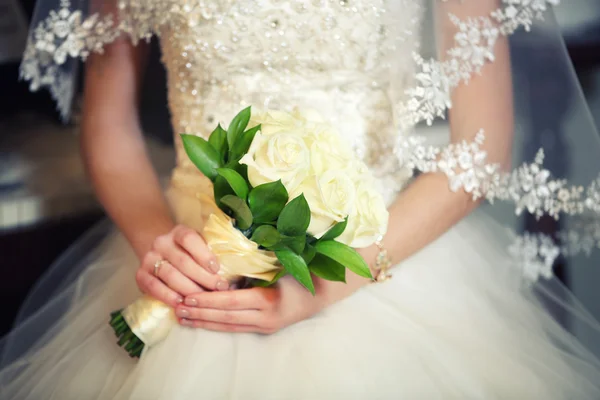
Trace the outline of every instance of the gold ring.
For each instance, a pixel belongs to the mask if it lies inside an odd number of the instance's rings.
[[[154,265],[154,269],[153,272],[156,277],[158,277],[159,270],[162,265],[167,262],[167,261],[163,259],[160,259],[156,261]]]

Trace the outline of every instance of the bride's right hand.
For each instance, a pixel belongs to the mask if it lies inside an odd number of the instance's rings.
[[[201,235],[187,227],[179,225],[166,234],[158,237],[154,241],[152,248],[144,257],[141,265],[136,274],[136,281],[141,291],[171,306],[175,307],[182,302],[184,297],[206,290],[229,290],[229,283],[217,275],[219,267],[216,257],[212,254]]]

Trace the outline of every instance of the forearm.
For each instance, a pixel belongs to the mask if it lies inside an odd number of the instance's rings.
[[[81,145],[87,169],[99,199],[108,213],[132,245],[138,257],[142,257],[150,248],[153,241],[156,237],[169,231],[174,225],[157,177],[149,159],[137,115],[138,96],[146,50],[145,46],[133,47],[125,38],[112,43],[102,55],[93,54],[87,62],[84,98]]]
[[[85,126],[81,142],[89,175],[99,199],[108,214],[131,244],[138,257],[142,257],[150,248],[153,241],[156,237],[170,231],[174,225],[158,179],[148,157],[142,136],[136,126],[112,127],[96,125],[92,131],[85,131]]]

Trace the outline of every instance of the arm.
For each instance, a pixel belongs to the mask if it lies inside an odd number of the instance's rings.
[[[139,289],[168,304],[174,306],[182,301],[182,297],[202,290],[200,286],[211,289],[227,289],[215,273],[217,264],[200,235],[188,228],[175,225],[157,177],[149,159],[137,115],[137,103],[144,57],[146,52],[145,46],[134,46],[124,37],[107,46],[103,55],[93,54],[87,63],[84,96],[85,105],[82,126],[81,146],[88,172],[98,196],[106,211],[123,233],[142,262],[136,276]],[[161,260],[168,260],[159,270],[158,276],[154,276],[154,264]]]
[[[124,38],[106,47],[105,53],[101,55],[92,55],[86,64],[86,75],[84,91],[84,111],[82,125],[81,147],[89,174],[99,199],[110,216],[123,233],[140,259],[151,249],[153,241],[156,237],[170,231],[175,225],[168,208],[157,177],[150,162],[137,115],[137,104],[146,46],[133,46]]]
[[[186,303],[194,307],[179,306],[192,318],[184,323],[213,330],[272,332],[308,317],[328,306],[349,296],[370,281],[348,272],[346,285],[315,278],[317,296],[313,297],[289,276],[282,279],[277,289],[264,289],[258,288],[229,293],[199,294],[186,299]],[[486,136],[485,146],[489,156],[489,161],[507,165],[509,157],[512,139],[513,121],[512,88],[508,39],[501,37],[495,47],[495,61],[486,65],[480,75],[475,75],[468,85],[462,84],[452,92],[453,107],[449,113],[451,136],[451,142],[472,141],[479,130],[484,128]],[[402,192],[390,209],[389,231],[383,241],[394,264],[400,263],[432,242],[475,209],[478,205],[467,192],[461,191],[455,193],[449,190],[448,178],[443,173],[429,173],[418,176],[412,184]],[[436,6],[442,38],[441,49],[443,55],[452,42],[456,28],[448,21],[447,14],[451,13],[462,19],[490,14],[500,3],[496,0],[482,0],[466,3],[452,0],[447,2],[438,1]],[[372,265],[378,252],[376,246],[360,250],[361,255]],[[238,311],[251,306],[254,310],[259,309],[260,313],[245,314]]]

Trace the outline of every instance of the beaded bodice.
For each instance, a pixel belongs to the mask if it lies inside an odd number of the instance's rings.
[[[225,1],[209,6],[192,5],[184,0],[180,0],[178,5],[169,11],[177,15],[162,27],[161,44],[169,81],[169,102],[175,132],[208,135],[218,122],[226,125],[235,114],[245,106],[282,109],[297,107],[314,109],[335,125],[380,178],[390,193],[399,190],[410,174],[400,173],[397,158],[384,156],[391,152],[399,134],[394,113],[395,106],[403,94],[402,86],[413,74],[411,54],[418,43],[411,31],[419,26],[420,8],[414,0],[404,1],[405,13],[394,13],[394,22],[388,18],[387,0],[273,0]],[[179,171],[193,169],[176,136]]]

